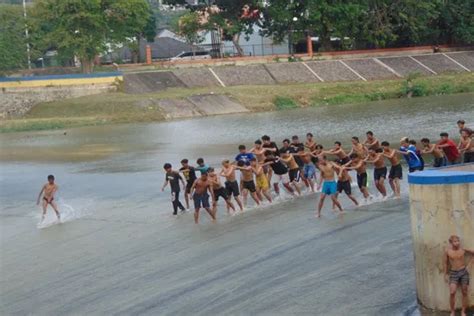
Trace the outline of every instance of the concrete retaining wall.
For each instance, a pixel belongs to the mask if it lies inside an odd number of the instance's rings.
[[[437,73],[450,72],[463,72],[465,71],[462,67],[451,60],[442,54],[433,54],[429,55],[412,56],[417,60],[425,65]]]
[[[47,87],[25,88],[4,89],[0,93],[0,119],[19,117],[25,114],[33,108],[37,104],[43,102],[48,102],[63,99],[73,98],[82,96],[98,94],[116,91],[118,87],[108,84],[97,84],[93,85],[86,85],[61,87],[53,86]]]
[[[461,237],[462,244],[465,248],[474,249],[474,164],[461,167],[430,170],[409,175],[411,222],[415,263],[417,296],[422,305],[428,308],[445,311],[449,311],[449,287],[444,279],[445,253],[450,235],[457,235]],[[469,297],[471,306],[474,306],[474,292],[471,288]],[[470,275],[474,277],[474,266],[470,265],[469,269]],[[461,306],[460,293],[458,293],[457,307]]]

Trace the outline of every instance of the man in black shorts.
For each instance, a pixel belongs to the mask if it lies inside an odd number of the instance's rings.
[[[184,188],[184,184],[185,185],[183,180],[179,173],[179,172],[172,170],[172,165],[168,163],[164,164],[164,169],[166,173],[165,177],[165,181],[162,187],[163,192],[165,188],[169,184],[171,188],[171,200],[173,207],[173,215],[177,217],[177,212],[178,208],[184,211],[185,209],[179,200],[180,186],[180,181]]]
[[[357,206],[359,205],[358,201],[353,197],[351,189],[351,178],[349,174],[347,169],[343,166],[338,166],[338,177],[337,188],[336,199],[338,195],[344,191],[349,199]]]
[[[191,191],[191,188],[194,182],[197,178],[195,170],[195,168],[189,165],[189,163],[188,159],[182,159],[181,162],[182,168],[178,169],[183,175],[186,181],[185,196],[185,198],[186,208],[189,209],[189,199]]]
[[[210,182],[212,190],[213,190],[213,211],[215,215],[217,212],[217,204],[220,196],[221,197],[222,197],[226,203],[227,210],[229,214],[231,214],[235,212],[235,208],[227,191],[222,185],[218,176],[215,172],[214,167],[213,169],[212,167],[208,169],[208,178]]]
[[[360,190],[363,195],[365,200],[370,197],[370,195],[367,188],[368,184],[368,179],[366,169],[366,164],[359,154],[354,152],[350,156],[351,160],[346,164],[343,166],[349,170],[355,170],[357,174],[357,180],[358,186]]]
[[[375,184],[378,190],[381,194],[384,200],[387,195],[384,183],[387,176],[387,169],[385,165],[383,153],[383,149],[379,148],[375,150],[374,148],[370,148],[368,157],[364,160],[368,163],[374,164],[374,176]]]

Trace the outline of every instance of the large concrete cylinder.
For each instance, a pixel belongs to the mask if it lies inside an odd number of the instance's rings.
[[[420,303],[427,308],[444,311],[449,311],[449,287],[444,278],[444,253],[448,245],[449,236],[454,234],[460,236],[462,245],[464,248],[474,249],[474,165],[471,164],[434,170],[430,170],[409,174],[411,222],[415,263],[417,296]],[[471,277],[470,300],[470,305],[474,307],[474,291],[473,287],[474,265],[474,260],[468,269]],[[457,297],[457,307],[461,307],[461,294],[459,290]]]

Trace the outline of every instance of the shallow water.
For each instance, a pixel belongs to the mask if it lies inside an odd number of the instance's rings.
[[[348,147],[351,135],[363,136],[367,130],[373,130],[378,138],[396,144],[402,136],[436,138],[442,130],[457,136],[456,121],[460,118],[474,122],[474,94],[294,110],[279,112],[224,116],[159,123],[91,127],[68,130],[9,134],[0,134],[1,186],[1,314],[8,314],[175,314],[257,314],[392,315],[410,311],[416,302],[406,187],[403,199],[375,203],[355,210],[344,196],[340,198],[349,211],[343,218],[333,217],[327,204],[321,221],[313,219],[317,194],[259,209],[251,209],[242,215],[228,217],[221,204],[217,224],[212,225],[203,212],[201,226],[194,226],[191,213],[175,219],[170,218],[169,192],[159,192],[164,179],[162,164],[169,162],[176,166],[185,157],[193,161],[202,155],[210,165],[218,166],[222,159],[234,157],[239,143],[250,145],[263,134],[271,135],[279,144],[283,138],[313,132],[318,142],[328,147],[337,139]],[[60,187],[58,199],[66,223],[38,230],[39,209],[34,203],[41,186],[49,173],[54,174]],[[50,212],[47,223],[55,218]]]

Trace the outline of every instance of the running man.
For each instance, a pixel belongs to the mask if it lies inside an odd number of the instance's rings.
[[[195,224],[199,224],[199,213],[201,208],[204,208],[211,217],[212,222],[216,221],[215,213],[211,210],[209,200],[209,194],[213,197],[213,192],[208,178],[208,174],[204,172],[205,173],[201,173],[201,177],[196,180],[193,184],[191,190],[193,198],[195,210],[194,216]]]
[[[461,132],[461,138],[458,147],[459,151],[463,156],[463,162],[466,163],[474,162],[474,143],[472,140],[472,131],[467,128],[463,128]]]
[[[191,190],[192,185],[197,178],[195,170],[195,168],[189,165],[189,163],[188,159],[183,159],[181,162],[182,168],[178,169],[183,175],[186,181],[185,196],[186,209],[189,209],[189,201]]]
[[[245,166],[244,160],[243,162],[242,160],[237,163],[237,167],[235,167],[241,171],[241,189],[243,196],[243,202],[244,206],[247,206],[247,201],[249,192],[254,201],[255,201],[256,205],[260,205],[260,201],[258,197],[256,192],[256,188],[253,176],[253,171],[251,166]]]
[[[428,138],[424,138],[420,140],[424,149],[420,152],[423,154],[430,154],[432,155],[434,160],[433,165],[434,168],[437,168],[442,167],[447,165],[447,160],[443,150],[439,148],[437,144],[431,144],[429,139]]]
[[[384,200],[386,198],[387,194],[384,182],[386,178],[387,174],[387,168],[385,165],[382,147],[376,150],[370,147],[368,156],[365,160],[366,163],[370,163],[374,165],[374,178],[375,184],[378,190],[382,195]]]
[[[255,157],[251,161],[251,166],[252,170],[255,175],[256,183],[256,188],[258,197],[260,201],[263,201],[263,196],[271,203],[272,203],[272,199],[271,195],[269,191],[270,187],[267,176],[266,175],[263,168],[259,163]]]
[[[257,140],[254,142],[254,146],[249,152],[254,154],[257,159],[257,160],[259,163],[263,163],[265,159],[265,153],[266,149],[263,148],[261,140]]]
[[[235,165],[231,164],[229,160],[224,160],[222,163],[222,169],[220,175],[226,178],[225,185],[225,187],[229,196],[233,196],[238,205],[239,205],[240,211],[243,211],[243,205],[240,196],[239,184],[237,180],[236,181]]]
[[[368,149],[372,149],[376,150],[376,149],[380,148],[380,143],[378,139],[374,137],[374,135],[372,131],[368,131],[366,134],[366,140],[364,143],[364,144],[367,148]]]
[[[42,204],[43,210],[41,222],[44,221],[47,210],[48,205],[51,205],[56,214],[59,223],[61,219],[60,214],[56,203],[54,200],[54,196],[58,189],[58,187],[55,183],[55,177],[52,175],[48,175],[47,179],[48,181],[42,188],[38,196],[37,205],[39,205],[42,196]]]
[[[217,204],[220,196],[221,197],[222,197],[226,203],[226,206],[228,214],[236,213],[235,212],[235,208],[232,202],[231,201],[231,197],[228,193],[226,189],[222,186],[220,179],[217,175],[214,169],[215,168],[209,168],[209,172],[208,176],[213,192],[213,213],[217,215]],[[232,209],[232,213],[231,212]]]
[[[467,270],[466,259],[467,253],[474,257],[474,250],[464,249],[461,246],[461,242],[459,237],[453,234],[449,239],[450,247],[446,251],[444,256],[445,266],[445,279],[448,284],[449,282],[451,316],[455,316],[455,298],[458,286],[461,286],[462,298],[462,308],[461,315],[466,316],[466,310],[468,307],[468,289],[470,281],[470,277]]]
[[[370,196],[370,195],[367,188],[368,184],[368,176],[366,170],[366,164],[363,158],[362,158],[356,153],[352,153],[350,157],[351,161],[347,164],[345,166],[346,169],[351,170],[355,170],[357,174],[357,181],[359,189],[363,195],[365,200],[367,200]]]
[[[165,176],[165,181],[163,185],[161,190],[164,191],[166,187],[169,183],[171,190],[171,200],[173,208],[173,216],[177,216],[178,207],[182,212],[186,210],[179,199],[180,189],[181,191],[180,182],[181,182],[183,187],[185,187],[185,184],[179,172],[173,170],[171,163],[166,163],[163,167],[166,173]]]
[[[318,189],[322,188],[317,211],[316,217],[319,218],[321,217],[321,211],[323,207],[326,196],[330,196],[333,203],[339,210],[342,215],[343,211],[341,204],[338,202],[336,192],[337,194],[337,185],[335,179],[335,166],[333,162],[328,162],[323,154],[319,159],[318,167],[321,173],[320,181],[318,185]]]
[[[263,143],[262,147],[267,151],[269,151],[274,154],[272,155],[278,156],[280,155],[278,147],[275,142],[272,142],[270,137],[267,135],[265,135],[261,137],[261,139]]]
[[[450,139],[448,133],[444,132],[440,134],[441,139],[438,143],[438,147],[442,149],[447,157],[448,163],[452,165],[457,163],[460,157],[460,154],[458,149],[454,141]]]
[[[385,141],[381,143],[383,149],[383,153],[384,157],[388,159],[391,163],[391,167],[389,173],[389,183],[392,190],[396,198],[400,198],[401,195],[400,190],[400,181],[403,177],[403,171],[398,154],[396,150],[390,148],[389,142]]]

